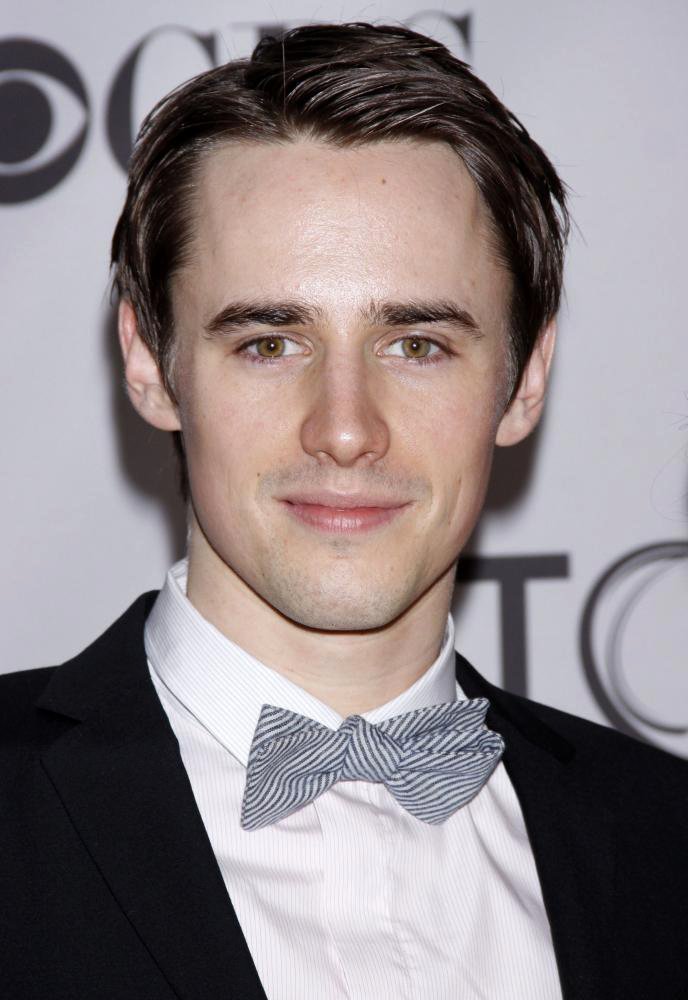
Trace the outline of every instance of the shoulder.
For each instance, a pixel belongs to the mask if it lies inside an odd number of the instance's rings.
[[[99,699],[113,690],[126,688],[132,671],[136,674],[145,663],[143,634],[146,617],[156,596],[155,591],[141,596],[99,637],[75,657],[59,665],[0,674],[0,750],[21,746],[41,745],[58,731],[57,717],[61,715],[73,719],[82,719],[85,707],[97,704]]]
[[[672,797],[688,806],[688,760],[676,756],[658,747],[627,735],[612,728],[520,696],[506,695],[509,699],[534,716],[570,744],[574,751],[578,766],[589,772],[591,781],[610,782],[642,789],[644,796],[650,788],[661,799]]]
[[[590,746],[596,749],[617,753],[637,755],[639,759],[661,762],[675,761],[680,765],[688,767],[688,761],[683,760],[657,747],[623,733],[609,726],[588,720],[582,717],[541,703],[528,698],[512,695],[516,699],[526,705],[547,724],[555,728],[572,742],[579,746]]]
[[[643,882],[648,851],[655,857],[655,876],[667,886],[676,884],[670,860],[688,837],[688,762],[661,749],[638,740],[609,727],[488,685],[483,690],[495,707],[495,719],[502,724],[506,745],[504,763],[525,811],[536,812],[538,824],[546,823],[548,810],[552,810],[579,843],[593,845],[603,830],[612,830],[616,854],[630,881]]]
[[[491,705],[490,713],[499,728],[500,720],[531,743],[551,753],[563,763],[570,764],[569,772],[576,775],[592,787],[598,783],[620,787],[634,781],[655,782],[661,786],[679,786],[685,791],[688,786],[688,761],[610,727],[507,691],[488,681],[457,651],[456,656],[456,674],[460,687],[470,697],[486,697]]]
[[[0,718],[3,718],[5,714],[10,713],[13,706],[20,706],[29,701],[33,701],[41,692],[48,682],[56,666],[35,668],[0,674]]]
[[[652,809],[654,804],[672,803],[678,813],[683,810],[682,826],[688,821],[688,761],[612,728],[505,690],[488,681],[457,651],[456,672],[460,688],[470,697],[486,697],[491,705],[487,722],[502,732],[516,737],[515,751],[510,752],[508,738],[505,762],[516,753],[520,760],[531,759],[517,752],[529,744],[539,748],[563,764],[560,773],[568,788],[584,790],[586,798],[621,803],[644,803],[646,809]]]
[[[0,675],[0,745],[11,742],[22,733],[32,729],[30,722],[33,717],[35,703],[45,689],[57,667],[43,667],[41,668],[24,670]]]

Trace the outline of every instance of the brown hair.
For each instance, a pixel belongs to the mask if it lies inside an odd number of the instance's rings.
[[[113,281],[117,293],[132,302],[142,337],[156,358],[167,388],[173,395],[172,372],[174,326],[170,303],[170,280],[185,263],[193,235],[192,198],[198,166],[205,154],[228,140],[283,142],[306,136],[342,147],[385,140],[410,139],[447,142],[460,156],[488,208],[494,234],[495,252],[512,277],[510,328],[511,386],[515,386],[540,332],[557,311],[561,294],[564,252],[569,226],[564,187],[546,155],[518,120],[476,76],[442,44],[403,27],[354,23],[338,25],[310,25],[259,41],[250,59],[232,61],[195,77],[168,94],[144,120],[131,159],[126,200],[112,242]]]

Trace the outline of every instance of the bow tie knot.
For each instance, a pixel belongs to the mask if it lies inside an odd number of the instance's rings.
[[[402,755],[402,750],[399,744],[382,729],[366,721],[363,717],[357,715],[347,717],[337,731],[337,735],[342,734],[344,755],[339,780],[366,780],[386,783],[398,771]]]
[[[263,705],[249,756],[241,822],[244,829],[256,829],[277,821],[314,799],[341,780],[365,780],[384,784],[403,808],[422,821],[433,824],[441,822],[476,795],[498,763],[505,747],[502,738],[485,726],[484,719],[489,706],[486,698],[442,704],[419,709],[374,724],[357,715],[347,717],[336,731],[295,713],[270,705]]]

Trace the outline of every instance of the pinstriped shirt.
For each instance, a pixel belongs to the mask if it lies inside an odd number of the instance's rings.
[[[422,823],[403,810],[383,785],[360,781],[341,782],[312,802],[271,826],[252,831],[241,829],[240,816],[249,749],[263,703],[284,707],[336,730],[343,719],[334,710],[245,652],[205,620],[186,598],[186,561],[171,568],[146,625],[145,641],[152,680],[178,740],[183,761],[222,876],[269,1000],[388,1000],[560,1000],[561,993],[548,922],[521,808],[504,766],[501,762],[476,798],[437,827]],[[438,658],[412,686],[387,704],[362,714],[374,723],[416,708],[463,698],[454,675],[454,625],[450,616]]]

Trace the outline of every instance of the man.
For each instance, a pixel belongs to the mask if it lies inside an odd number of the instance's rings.
[[[612,731],[497,690],[455,653],[450,609],[456,563],[481,509],[494,447],[520,442],[539,421],[553,351],[567,224],[563,187],[546,156],[489,90],[439,44],[400,27],[311,26],[260,43],[250,61],[227,64],[169,94],[144,124],[132,161],[127,199],[112,245],[128,396],[146,422],[177,435],[189,497],[189,558],[171,569],[160,595],[144,595],[88,650],[61,667],[3,676],[2,855],[4,918],[0,968],[7,997],[154,998],[582,998],[685,997],[686,765]]]

